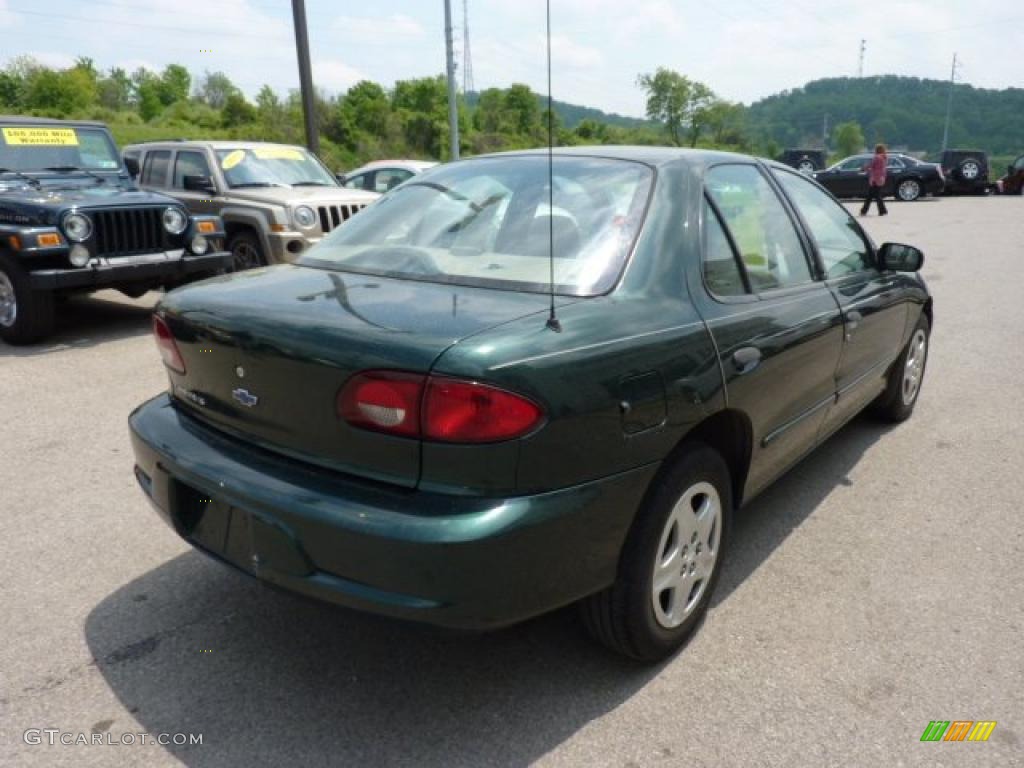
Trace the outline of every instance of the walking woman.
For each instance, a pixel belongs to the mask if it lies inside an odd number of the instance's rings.
[[[883,191],[886,180],[887,157],[886,148],[883,144],[877,144],[875,148],[875,154],[867,166],[869,187],[866,198],[860,212],[861,216],[867,216],[872,200],[877,201],[879,215],[883,216],[888,213],[883,198]]]

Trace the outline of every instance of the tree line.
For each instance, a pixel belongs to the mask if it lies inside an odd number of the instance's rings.
[[[636,84],[646,97],[646,120],[610,115],[593,109],[555,102],[552,118],[555,144],[665,144],[727,149],[775,157],[786,147],[823,147],[842,157],[878,141],[912,150],[938,151],[949,85],[940,82],[897,77],[826,79],[764,99],[748,107],[720,98],[709,86],[668,68],[637,75]],[[166,138],[229,138],[301,144],[304,140],[301,100],[297,90],[282,96],[266,85],[250,100],[224,72],[205,72],[196,77],[181,64],[171,64],[156,72],[142,67],[130,73],[119,67],[101,71],[85,56],[66,69],[50,68],[27,56],[10,60],[0,71],[0,112],[98,120],[109,123],[119,144]],[[357,83],[340,95],[319,90],[314,98],[322,159],[335,171],[383,157],[448,159],[447,89],[442,75],[397,81],[390,89],[368,80]],[[547,101],[524,84],[459,95],[458,110],[461,152],[466,155],[547,145]],[[1024,90],[988,91],[957,85],[950,146],[971,146],[1004,156],[1024,151],[1019,115],[1024,114]]]

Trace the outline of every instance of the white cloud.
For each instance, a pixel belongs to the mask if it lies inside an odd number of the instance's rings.
[[[359,81],[371,79],[363,72],[337,59],[319,59],[312,64],[314,78],[317,85],[331,91],[341,92],[346,90]]]
[[[424,37],[425,28],[416,19],[404,14],[396,13],[386,17],[361,17],[341,16],[335,19],[331,26],[334,34],[344,38],[349,38],[370,43],[385,43],[410,40]]]

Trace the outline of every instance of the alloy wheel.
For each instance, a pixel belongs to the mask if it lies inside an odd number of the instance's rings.
[[[977,163],[969,162],[962,165],[961,172],[965,180],[974,180],[980,175],[980,168]]]
[[[654,566],[651,597],[656,621],[664,628],[671,629],[681,625],[693,612],[700,602],[710,582],[719,555],[722,527],[722,504],[717,490],[709,482],[700,482],[691,486],[682,494],[669,515],[661,535]]]
[[[15,323],[17,319],[17,300],[13,284],[8,276],[5,272],[0,271],[0,325],[7,327],[12,327]]]
[[[908,349],[901,390],[904,405],[909,405],[913,403],[918,393],[923,376],[927,352],[927,337],[923,329],[918,329],[911,339]]]
[[[814,165],[809,161],[803,161],[798,164],[798,169],[802,174],[810,175],[814,173],[815,169]]]
[[[920,184],[915,180],[910,179],[901,182],[898,188],[898,193],[901,200],[906,201],[914,201],[920,196],[921,190]]]

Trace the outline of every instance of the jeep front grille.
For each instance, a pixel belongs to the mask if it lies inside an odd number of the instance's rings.
[[[95,251],[97,256],[112,257],[152,252],[163,251],[167,248],[162,220],[163,207],[101,210],[90,212],[94,225]]]
[[[320,206],[318,209],[322,232],[326,234],[339,226],[350,218],[365,206],[359,205],[329,205],[327,206]]]

